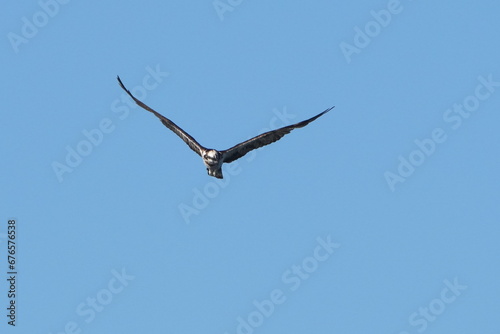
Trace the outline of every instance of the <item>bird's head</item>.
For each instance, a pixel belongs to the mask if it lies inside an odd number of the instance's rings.
[[[203,155],[203,159],[206,163],[208,165],[213,166],[218,164],[220,159],[221,159],[221,154],[217,151],[212,149],[208,149],[210,150],[205,151]]]

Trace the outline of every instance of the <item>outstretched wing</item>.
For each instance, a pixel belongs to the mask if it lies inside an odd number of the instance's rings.
[[[164,125],[176,134],[196,153],[201,156],[202,152],[205,148],[198,143],[195,139],[169,119],[165,117],[148,106],[133,96],[131,92],[128,89],[127,90],[118,75],[117,79],[122,89],[135,101],[137,105],[152,113],[159,118]]]
[[[335,107],[332,107],[311,118],[295,124],[291,125],[275,130],[264,133],[239,144],[227,150],[221,152],[223,156],[223,160],[226,164],[234,161],[242,157],[246,154],[252,150],[259,148],[277,141],[290,132],[294,129],[303,127],[310,123],[329,111]]]

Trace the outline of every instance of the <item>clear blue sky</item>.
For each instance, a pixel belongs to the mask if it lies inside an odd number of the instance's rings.
[[[4,3],[0,25],[3,38],[0,56],[2,65],[0,239],[0,332],[5,333],[330,333],[499,333],[500,294],[498,287],[500,246],[499,240],[500,49],[498,41],[500,3],[491,0],[468,4],[421,1],[217,1],[151,1],[131,3],[35,0]],[[226,167],[223,182],[208,176],[200,158],[151,114],[133,106],[117,84],[116,75],[148,104],[180,125],[206,146],[224,150],[267,129],[304,120],[335,104],[335,109],[303,129]],[[8,325],[7,220],[16,218],[16,328]]]

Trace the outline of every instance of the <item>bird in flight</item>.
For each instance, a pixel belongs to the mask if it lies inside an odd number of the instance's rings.
[[[335,107],[329,108],[317,115],[311,118],[298,123],[283,127],[272,131],[266,132],[248,140],[238,144],[226,150],[221,151],[206,148],[198,143],[194,138],[173,122],[151,108],[135,97],[123,84],[119,76],[116,77],[122,89],[134,100],[136,104],[158,117],[163,124],[177,135],[196,153],[202,158],[207,170],[208,175],[221,179],[223,178],[222,170],[221,168],[223,163],[230,163],[242,157],[249,152],[255,149],[259,148],[277,141],[294,129],[304,127],[329,111]]]

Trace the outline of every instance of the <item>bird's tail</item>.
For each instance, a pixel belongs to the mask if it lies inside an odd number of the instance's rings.
[[[222,170],[221,168],[215,170],[209,169],[207,167],[208,174],[211,176],[221,179],[223,179],[223,175]]]
[[[215,175],[214,175],[216,178],[223,179],[223,175],[222,170],[220,167],[219,169],[215,171]]]

